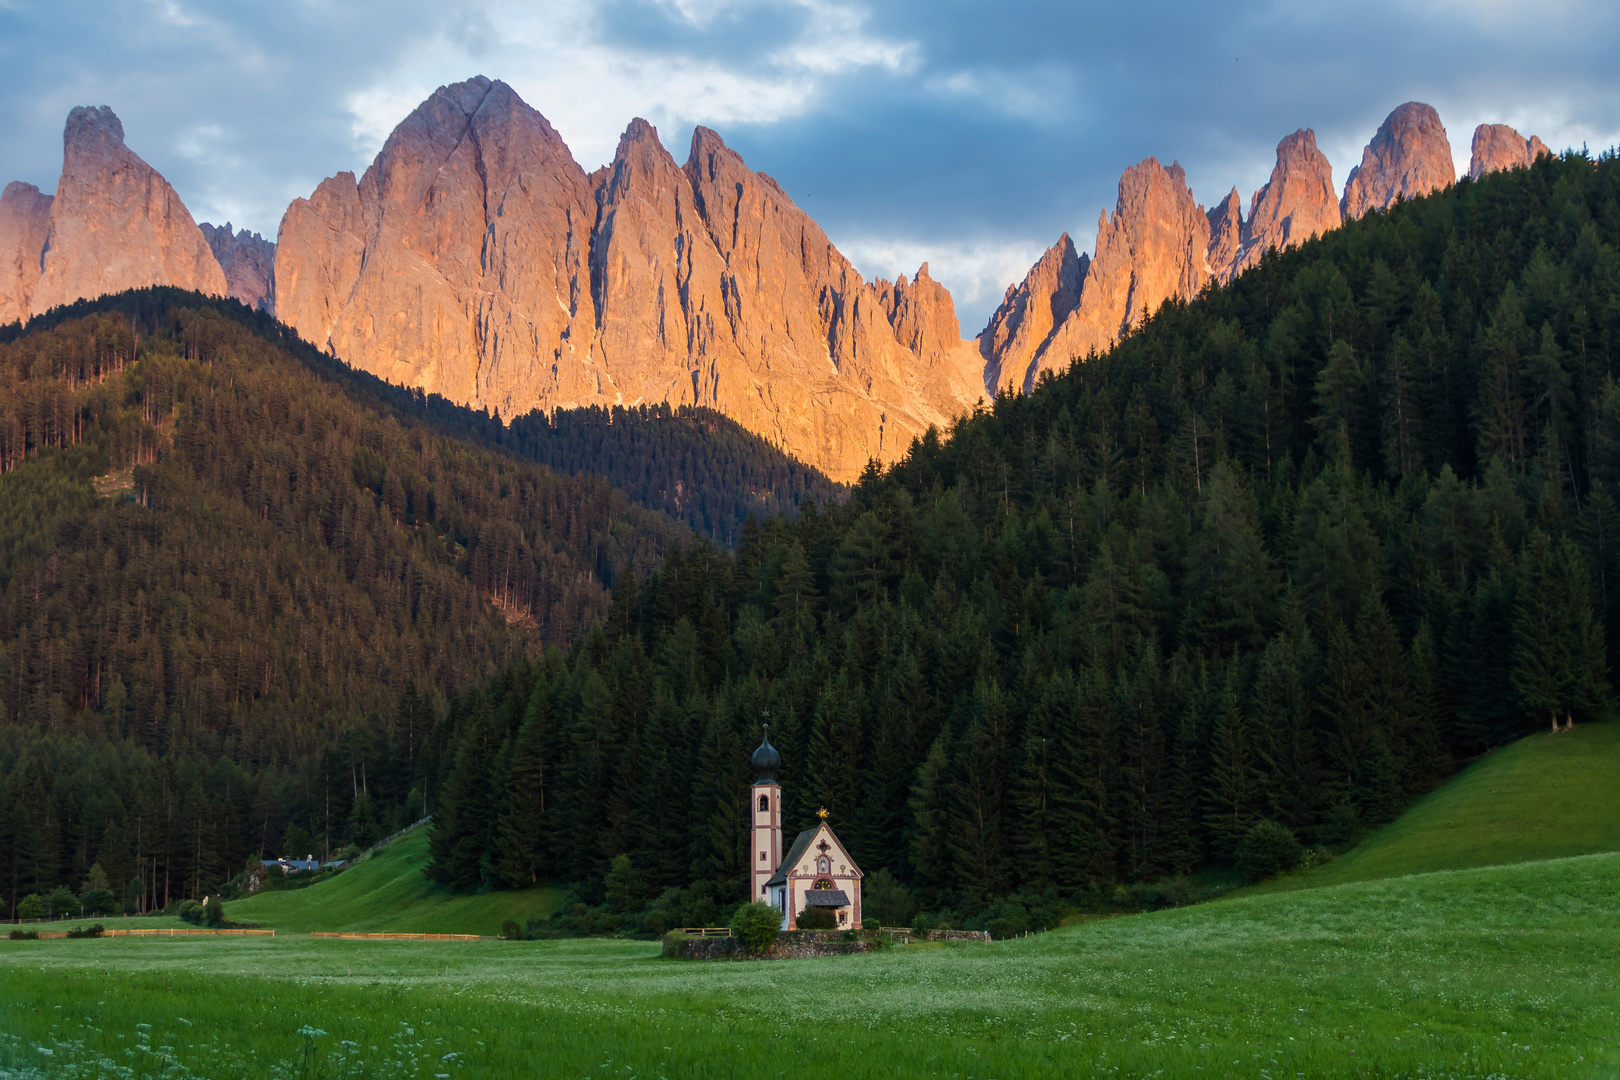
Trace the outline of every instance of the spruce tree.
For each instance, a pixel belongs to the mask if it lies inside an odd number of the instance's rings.
[[[1250,724],[1240,701],[1241,674],[1236,663],[1228,668],[1224,683],[1215,701],[1209,743],[1209,761],[1205,789],[1205,823],[1216,854],[1230,858],[1237,845],[1259,819],[1260,796]]]
[[[514,741],[497,828],[498,869],[501,879],[508,887],[523,888],[535,885],[550,872],[546,856],[546,844],[551,825],[546,815],[547,772],[552,740],[550,709],[542,686],[537,685],[532,694],[521,725]]]

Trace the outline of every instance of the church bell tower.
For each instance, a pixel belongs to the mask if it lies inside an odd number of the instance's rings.
[[[752,826],[750,852],[750,898],[754,901],[769,901],[766,885],[776,871],[783,858],[781,788],[774,777],[781,763],[779,752],[768,742],[768,725],[766,725],[762,744],[752,755],[750,763],[756,773],[756,780],[751,789],[750,800]]]

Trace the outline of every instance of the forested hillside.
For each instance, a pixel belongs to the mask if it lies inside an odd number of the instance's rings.
[[[847,497],[847,488],[773,447],[726,416],[707,408],[656,406],[562,409],[548,417],[538,411],[514,418],[497,443],[512,452],[563,473],[602,475],[630,498],[685,522],[698,534],[726,547],[736,546],[748,517],[794,516],[805,499],[824,505]]]
[[[360,783],[398,804],[413,781],[410,760],[420,752],[430,701],[480,682],[548,641],[568,645],[607,612],[610,582],[645,573],[690,534],[673,520],[631,504],[600,478],[568,478],[454,438],[383,408],[211,310],[168,309],[154,326],[109,313],[71,319],[0,346],[0,670],[1,882],[10,900],[34,881],[76,883],[91,863],[129,864],[138,846],[173,859],[159,873],[204,888],[258,849],[270,818],[272,850],[290,813],[325,840],[333,786],[344,785],[342,831]],[[351,778],[337,738],[366,740],[373,731],[400,744],[401,775],[373,754]]]
[[[634,502],[684,521],[695,533],[727,547],[735,545],[748,516],[793,515],[805,497],[822,504],[843,499],[847,490],[714,410],[684,406],[674,410],[666,405],[558,410],[550,416],[536,412],[508,419],[462,406],[418,389],[390,384],[323,353],[262,311],[253,311],[234,301],[160,286],[74,303],[30,320],[27,329],[32,334],[91,314],[117,313],[139,326],[158,326],[176,309],[210,310],[279,348],[359,399],[428,424],[440,433],[531,460],[562,473],[602,476]],[[19,338],[25,327],[15,323],[0,327],[0,344]]]
[[[1608,717],[1610,652],[1620,620],[1620,394],[1613,381],[1620,321],[1620,161],[1547,160],[1370,215],[1185,304],[1168,304],[1116,348],[919,444],[891,473],[869,472],[845,505],[750,530],[734,555],[701,548],[669,560],[644,588],[620,586],[608,622],[569,657],[523,666],[453,704],[445,750],[430,761],[438,874],[462,888],[553,878],[600,883],[614,855],[631,859],[613,878],[620,906],[701,877],[736,895],[744,870],[746,760],[767,717],[783,758],[790,830],[821,804],[865,870],[892,869],[925,908],[974,911],[999,894],[1085,895],[1120,882],[1153,881],[1226,860],[1258,821],[1280,822],[1306,843],[1336,844],[1385,821],[1465,759],[1529,731]]]

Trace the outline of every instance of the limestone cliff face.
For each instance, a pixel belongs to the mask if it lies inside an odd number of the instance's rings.
[[[1241,202],[1235,186],[1225,199],[1208,211],[1209,242],[1206,259],[1211,275],[1222,283],[1229,281],[1236,271],[1239,252],[1248,238],[1248,229],[1242,219]]]
[[[125,145],[122,125],[109,107],[98,108],[77,107],[69,115],[64,134],[64,168],[51,206],[40,276],[29,302],[32,315],[83,298],[153,285],[168,285],[224,296],[228,288],[218,262],[185,206],[165,179]]]
[[[1195,203],[1179,163],[1164,168],[1152,157],[1128,169],[1121,178],[1115,213],[1099,217],[1096,255],[1089,262],[1078,304],[1044,343],[1024,374],[1023,389],[1029,391],[1043,371],[1060,372],[1092,351],[1104,351],[1168,299],[1191,299],[1208,280],[1209,222],[1203,207]]]
[[[1356,219],[1371,210],[1387,208],[1399,198],[1414,198],[1448,186],[1455,181],[1455,168],[1445,130],[1436,111],[1427,104],[1408,102],[1396,108],[1384,121],[1364,151],[1361,163],[1349,173],[1341,205],[1344,220]]]
[[[440,89],[397,128],[363,178],[334,177],[288,209],[278,236],[275,270],[277,316],[351,363],[389,379],[510,416],[530,409],[657,401],[712,406],[838,479],[853,479],[870,457],[894,461],[929,423],[946,423],[978,386],[976,361],[966,366],[948,295],[925,275],[898,286],[868,284],[770,177],[754,172],[711,130],[697,129],[687,164],[678,167],[644,120],[630,124],[610,165],[587,177],[547,122],[503,84],[482,78]]]
[[[198,226],[219,263],[227,283],[228,295],[255,309],[272,310],[274,306],[274,266],[275,244],[245,229],[233,233],[230,221],[220,228],[205,222]]]
[[[1168,298],[1193,298],[1209,278],[1210,222],[1202,207],[1195,203],[1179,163],[1166,168],[1150,157],[1122,174],[1114,216],[1100,214],[1096,255],[1088,260],[1075,254],[1066,233],[1046,254],[1017,289],[1010,291],[979,340],[986,362],[986,384],[991,390],[1029,391],[1044,371],[1064,371],[1072,360],[1107,348]]]
[[[963,340],[950,291],[930,277],[928,263],[924,262],[910,281],[902,274],[892,287],[880,279],[876,286],[897,340],[921,361],[912,384],[927,403],[946,417],[962,410],[962,406],[986,397],[984,366],[976,340]]]
[[[53,199],[31,184],[12,182],[0,194],[0,325],[28,320],[32,296],[38,283]]]
[[[1276,163],[1267,184],[1252,196],[1247,236],[1234,263],[1233,275],[1259,262],[1262,255],[1272,247],[1285,250],[1339,226],[1342,220],[1330,163],[1317,147],[1313,129],[1298,129],[1278,143]]]
[[[1049,341],[1054,330],[1063,324],[1079,304],[1081,291],[1089,269],[1090,257],[1078,253],[1066,232],[1044,254],[1018,286],[1010,287],[978,340],[985,363],[984,383],[991,395],[1002,391],[1021,392],[1033,362]]]
[[[1477,179],[1488,172],[1518,168],[1528,168],[1538,157],[1551,152],[1537,136],[1525,138],[1510,126],[1501,124],[1481,124],[1475,130],[1472,141],[1469,176]]]
[[[276,260],[277,315],[309,339],[385,379],[512,415],[548,399],[576,400],[598,393],[599,374],[585,371],[595,321],[589,296],[588,246],[596,206],[587,179],[549,123],[503,84],[481,78],[440,89],[397,127],[357,185],[347,174],[327,179],[310,198],[290,205],[278,233]]]
[[[323,181],[308,199],[295,199],[285,212],[279,228],[273,277],[276,285],[275,316],[298,330],[308,341],[329,347],[333,329],[358,283],[365,246],[365,233],[359,199],[359,190],[353,173],[342,172]]]

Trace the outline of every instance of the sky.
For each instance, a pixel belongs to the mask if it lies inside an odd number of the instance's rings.
[[[1003,293],[1064,230],[1082,250],[1093,250],[1099,211],[1113,209],[1120,172],[1146,157],[1181,161],[1197,200],[1211,206],[1235,186],[1245,202],[1269,176],[1279,138],[1311,126],[1341,185],[1382,119],[1408,99],[1437,107],[1462,174],[1476,123],[1505,122],[1558,148],[1620,144],[1620,5],[1579,0],[1319,0],[1313,3],[1084,0],[548,0],[456,4],[440,0],[288,0],[202,4],[187,0],[0,0],[0,184],[17,178],[53,191],[61,167],[61,126],[73,105],[110,105],[123,121],[128,144],[169,179],[198,221],[233,222],[273,238],[286,205],[341,169],[363,172],[394,126],[438,86],[480,74],[504,80],[552,122],[587,171],[607,162],[632,117],[651,120],[677,160],[684,160],[694,124],[716,128],[754,169],[771,174],[868,277],[913,273],[921,262],[955,294],[964,335],[977,333]]]

